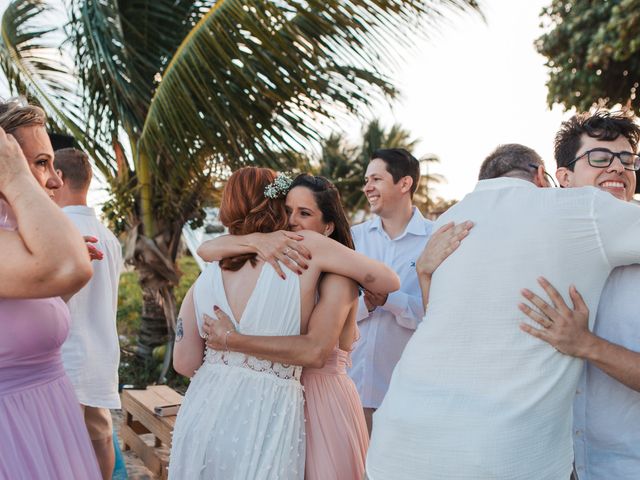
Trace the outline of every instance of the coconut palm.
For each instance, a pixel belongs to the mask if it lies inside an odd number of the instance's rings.
[[[397,45],[410,45],[413,37],[429,30],[449,11],[479,10],[475,0],[126,0],[12,0],[3,15],[0,64],[14,93],[26,94],[49,112],[52,128],[72,134],[80,146],[89,152],[112,193],[105,210],[111,221],[127,233],[127,257],[137,269],[145,300],[139,344],[143,355],[165,340],[175,321],[174,289],[179,275],[175,263],[183,223],[198,221],[211,177],[223,178],[232,169],[248,164],[281,167],[283,152],[304,150],[312,141],[319,141],[319,124],[332,118],[332,111],[357,111],[379,95],[391,96],[396,92],[383,71],[391,65]]]

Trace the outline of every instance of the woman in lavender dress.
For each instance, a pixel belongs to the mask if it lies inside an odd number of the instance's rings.
[[[68,309],[59,295],[70,296],[89,280],[91,272],[87,250],[79,233],[57,206],[50,199],[61,183],[53,168],[53,152],[45,127],[45,114],[40,108],[12,101],[0,104],[0,251],[2,255],[0,262],[0,388],[0,480],[35,480],[100,479],[100,473],[72,387],[63,370],[59,349],[66,337],[69,325]]]

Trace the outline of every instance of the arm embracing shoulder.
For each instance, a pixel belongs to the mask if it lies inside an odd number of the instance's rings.
[[[384,294],[400,289],[400,281],[398,275],[389,267],[383,263],[372,259],[316,232],[306,231],[302,233],[304,237],[303,243],[312,253],[317,260],[319,266],[322,271],[335,273],[352,279],[371,292]]]
[[[336,275],[326,275],[319,287],[320,299],[310,316],[307,334],[295,336],[256,336],[237,334],[229,335],[227,345],[229,349],[283,363],[313,368],[321,368],[336,345],[346,319],[355,306],[358,292],[355,283],[350,279]]]
[[[197,325],[193,297],[193,285],[185,296],[180,309],[176,326],[176,335],[174,344],[173,359],[173,364],[175,371],[190,378],[203,363],[204,349],[205,346],[204,341],[200,336]]]
[[[197,254],[206,262],[218,261],[224,258],[250,253],[256,253],[255,247],[253,247],[251,242],[252,234],[247,235],[222,235],[210,240],[205,241],[198,247]]]

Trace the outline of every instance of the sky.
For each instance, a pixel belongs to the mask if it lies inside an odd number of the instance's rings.
[[[543,157],[550,173],[555,172],[552,143],[554,135],[562,120],[572,115],[556,105],[551,111],[546,102],[547,73],[544,58],[535,51],[534,40],[541,35],[539,14],[551,0],[480,0],[486,20],[472,14],[450,17],[448,25],[410,51],[405,62],[393,77],[403,95],[389,108],[379,107],[377,114],[386,126],[399,122],[421,140],[414,153],[418,157],[430,153],[436,154],[442,162],[430,171],[444,175],[448,183],[436,187],[436,194],[446,199],[460,199],[474,187],[482,160],[498,145],[506,143],[521,143],[534,149]]]
[[[441,164],[432,166],[430,173],[437,173],[446,177],[446,183],[435,187],[436,194],[446,199],[460,199],[474,187],[481,162],[498,145],[506,143],[521,143],[533,148],[544,158],[550,172],[555,171],[552,153],[553,136],[561,121],[570,115],[557,106],[550,110],[546,103],[546,71],[543,57],[536,53],[533,42],[541,34],[539,13],[552,0],[480,0],[485,19],[475,14],[451,15],[437,32],[431,32],[429,38],[416,40],[415,46],[404,52],[395,72],[389,72],[401,96],[390,105],[379,102],[370,116],[379,118],[386,127],[398,122],[420,141],[414,152],[417,158],[432,152],[440,158]],[[345,119],[339,124],[349,138],[356,139],[363,119]],[[101,186],[94,180],[89,202],[97,206],[108,197]],[[4,11],[8,0],[0,0],[0,10]]]

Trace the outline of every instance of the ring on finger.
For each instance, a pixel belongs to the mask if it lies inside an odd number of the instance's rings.
[[[283,250],[283,254],[288,256],[288,255],[291,250],[291,248],[289,247],[287,247]]]

